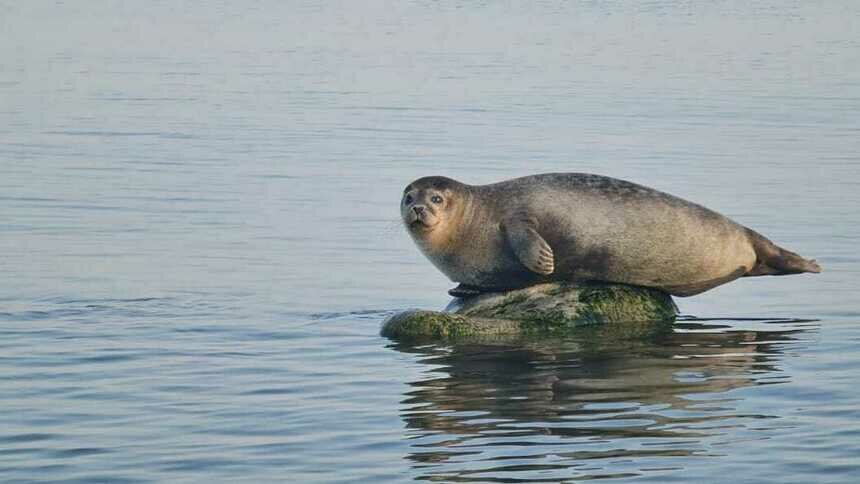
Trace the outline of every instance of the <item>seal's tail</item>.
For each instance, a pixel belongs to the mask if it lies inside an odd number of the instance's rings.
[[[765,237],[751,229],[747,229],[749,236],[754,248],[757,258],[755,266],[745,276],[776,275],[784,275],[804,273],[820,273],[822,269],[815,260],[806,259],[795,253],[782,248],[778,246]]]

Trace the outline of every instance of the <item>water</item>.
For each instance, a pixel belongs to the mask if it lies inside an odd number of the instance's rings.
[[[392,2],[5,2],[0,5],[0,325],[0,480],[88,482],[311,481],[409,481],[553,482],[594,478],[662,482],[855,482],[860,473],[860,414],[858,410],[860,241],[860,4],[848,0],[823,2]],[[707,205],[822,263],[824,274],[742,280],[677,303],[689,318],[646,337],[617,341],[588,331],[563,340],[493,346],[399,345],[377,336],[384,316],[405,308],[442,308],[450,284],[419,254],[398,224],[401,188],[418,176],[441,173],[475,184],[551,170],[595,172],[637,181]]]

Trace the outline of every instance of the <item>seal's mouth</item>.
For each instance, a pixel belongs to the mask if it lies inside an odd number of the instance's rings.
[[[418,231],[429,230],[434,226],[428,224],[426,221],[419,218],[417,218],[408,224],[409,228],[414,231]]]
[[[434,227],[438,221],[433,217],[429,217],[425,214],[420,215],[412,213],[407,217],[406,224],[410,230],[415,231],[425,231],[430,229]]]

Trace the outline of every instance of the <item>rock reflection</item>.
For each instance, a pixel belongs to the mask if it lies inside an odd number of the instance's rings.
[[[516,341],[486,341],[448,345],[395,344],[399,351],[421,355],[421,361],[433,367],[424,379],[411,383],[401,410],[413,443],[408,457],[425,480],[526,482],[633,476],[648,472],[669,472],[684,465],[684,458],[719,454],[719,444],[743,438],[761,438],[761,431],[775,415],[742,414],[736,405],[744,396],[733,390],[751,386],[783,383],[791,377],[778,366],[785,350],[802,344],[802,334],[818,326],[806,321],[747,321],[743,322],[688,320],[674,323],[626,328],[622,335],[617,328],[588,328],[561,341],[520,340]]]

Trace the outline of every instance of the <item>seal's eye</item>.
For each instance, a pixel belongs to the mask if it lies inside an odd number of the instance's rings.
[[[413,202],[413,198],[411,195],[407,195],[404,200],[404,203],[407,205],[411,204]]]
[[[438,195],[434,195],[431,199],[431,201],[435,204],[440,204],[443,202],[443,198],[442,197]]]

